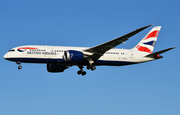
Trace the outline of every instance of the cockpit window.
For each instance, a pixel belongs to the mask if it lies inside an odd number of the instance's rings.
[[[7,52],[14,52],[16,50],[12,49]]]

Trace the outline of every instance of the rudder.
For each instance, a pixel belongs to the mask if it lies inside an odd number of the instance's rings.
[[[149,53],[151,54],[153,52],[155,44],[157,40],[161,27],[162,26],[157,26],[153,28],[152,28],[148,34],[132,49],[136,50]]]

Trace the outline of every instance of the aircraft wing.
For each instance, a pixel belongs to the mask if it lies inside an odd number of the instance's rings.
[[[111,49],[124,42],[129,38],[134,35],[149,27],[153,25],[153,24],[146,26],[135,30],[129,33],[117,38],[107,42],[93,47],[85,50],[83,51],[92,53],[93,54],[89,57],[91,57],[93,61],[97,61],[105,52]]]

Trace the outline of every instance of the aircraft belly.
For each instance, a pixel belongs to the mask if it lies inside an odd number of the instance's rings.
[[[18,57],[14,58],[9,58],[6,60],[15,61],[16,62],[17,61],[29,63],[59,63],[63,61],[63,59],[58,59],[57,57],[57,59],[43,58],[29,58],[25,57],[27,58],[21,57]]]
[[[136,64],[136,62],[124,61],[120,61],[106,60],[99,60],[94,64],[97,65],[103,65],[116,66],[121,66],[125,65]]]

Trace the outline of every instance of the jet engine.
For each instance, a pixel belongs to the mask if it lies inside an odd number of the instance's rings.
[[[63,57],[65,61],[82,61],[84,57],[84,54],[82,52],[73,50],[69,50],[64,52],[64,56]]]
[[[68,68],[68,67],[60,65],[49,63],[47,65],[47,71],[50,72],[54,72],[52,73],[57,72],[62,72],[66,69]]]

